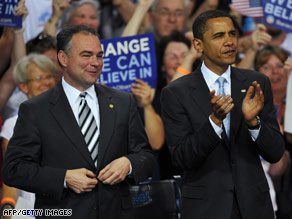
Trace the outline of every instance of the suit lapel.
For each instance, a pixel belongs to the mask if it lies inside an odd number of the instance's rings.
[[[196,103],[202,111],[208,118],[211,113],[212,111],[212,107],[210,102],[211,98],[209,94],[210,91],[200,70],[200,67],[198,67],[195,72],[194,72],[190,81],[191,96],[192,98]]]
[[[117,107],[118,107],[113,100],[112,96],[104,91],[104,89],[102,89],[102,85],[96,85],[96,92],[98,97],[100,114],[100,135],[98,156],[98,160],[97,169],[99,170],[101,167],[102,159],[103,161],[106,152],[109,147],[108,145],[112,136],[115,124],[115,119]]]
[[[232,111],[231,112],[230,131],[230,135],[231,141],[235,140],[236,137],[241,125],[242,121],[242,102],[246,94],[248,87],[244,82],[246,78],[243,74],[242,75],[238,69],[232,68],[231,71],[231,95],[233,99],[234,107]]]
[[[190,80],[191,97],[201,109],[204,114],[208,119],[212,111],[212,106],[210,102],[211,100],[210,94],[209,96],[210,91],[201,72],[200,68],[201,67],[197,68],[193,75],[192,80]],[[223,131],[222,138],[226,144],[227,148],[229,148],[229,144],[227,136],[225,131]]]
[[[83,136],[77,123],[71,108],[64,91],[61,82],[60,82],[55,86],[52,97],[50,102],[54,105],[51,109],[51,112],[61,128],[62,128],[65,134],[70,140],[71,141],[73,146],[77,149],[85,160],[94,168],[94,164],[89,152]]]

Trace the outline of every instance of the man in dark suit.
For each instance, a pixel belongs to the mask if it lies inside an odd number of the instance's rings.
[[[70,26],[62,30],[57,37],[58,58],[63,70],[64,77],[57,86],[45,93],[22,104],[19,110],[19,115],[12,139],[9,144],[3,167],[3,177],[6,184],[15,187],[36,193],[35,209],[44,209],[43,216],[52,215],[47,209],[68,209],[66,215],[71,214],[71,218],[105,218],[109,219],[120,218],[132,218],[131,201],[129,190],[129,180],[133,180],[137,183],[146,179],[151,175],[154,169],[155,163],[145,132],[137,111],[137,106],[132,95],[96,83],[102,69],[103,63],[102,59],[103,53],[100,42],[95,31],[85,26]]]
[[[203,13],[193,23],[193,32],[194,36],[193,45],[197,51],[203,53],[203,64],[191,74],[178,79],[163,89],[161,98],[162,106],[162,117],[165,125],[167,141],[173,162],[184,170],[184,176],[182,194],[182,219],[257,219],[261,218],[272,219],[274,215],[270,198],[268,184],[260,161],[261,157],[272,163],[277,162],[281,157],[284,151],[284,143],[276,120],[270,83],[268,78],[259,73],[248,70],[238,69],[230,66],[235,62],[237,47],[237,35],[231,17],[224,12],[216,10]]]

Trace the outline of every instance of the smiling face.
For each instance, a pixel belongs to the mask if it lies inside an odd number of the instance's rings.
[[[221,17],[209,19],[206,23],[206,30],[203,36],[203,40],[198,39],[194,39],[193,44],[196,50],[203,53],[204,62],[209,69],[214,72],[220,75],[225,72],[229,65],[234,63],[236,59],[237,47],[237,34],[231,19],[227,17]]]
[[[176,72],[177,68],[181,65],[189,50],[186,44],[185,44],[181,42],[171,42],[166,46],[163,62],[163,70],[166,71],[167,81],[171,81],[171,80],[173,76]]]
[[[270,80],[273,93],[280,92],[285,92],[286,90],[288,78],[288,76],[285,70],[284,69],[284,65],[279,58],[275,55],[271,55],[268,59],[266,63],[262,65],[259,69],[259,71],[267,76]]]
[[[55,81],[52,73],[48,71],[45,71],[41,69],[36,65],[35,64],[31,64],[28,68],[28,81],[26,82],[20,82],[19,85],[20,89],[27,95],[29,99],[33,97],[37,96],[42,93],[53,87],[55,85]]]
[[[99,23],[99,21],[96,10],[92,4],[83,4],[74,11],[71,16],[69,20],[69,24],[76,25],[84,25],[92,28],[95,30],[97,30]]]
[[[100,74],[102,69],[103,63],[102,59],[103,53],[100,42],[97,36],[90,34],[78,33],[73,36],[71,42],[70,41],[71,48],[68,55],[62,50],[58,52],[58,57],[63,67],[64,71],[64,78],[67,83],[79,90],[83,91],[87,89],[96,82]]]

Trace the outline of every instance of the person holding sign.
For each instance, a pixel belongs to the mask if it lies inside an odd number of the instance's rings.
[[[228,13],[218,10],[211,10],[200,14],[193,23],[193,32],[194,36],[193,45],[197,51],[203,54],[203,63],[193,72],[174,81],[164,88],[161,95],[162,115],[166,133],[167,142],[174,164],[184,169],[184,178],[182,192],[182,219],[205,218],[228,219],[256,219],[261,218],[274,219],[274,215],[268,185],[260,160],[260,156],[271,163],[275,163],[282,157],[285,145],[279,129],[275,114],[270,83],[268,77],[253,71],[235,68],[231,66],[236,60],[238,37],[232,19]]]
[[[137,105],[132,95],[96,83],[103,66],[103,53],[100,41],[95,30],[81,25],[74,25],[63,28],[57,36],[58,59],[62,67],[64,77],[54,88],[43,94],[24,103],[20,106],[18,120],[14,130],[14,134],[9,143],[3,165],[3,181],[8,185],[36,193],[35,208],[44,210],[49,209],[71,209],[70,218],[85,218],[89,219],[104,218],[110,219],[133,218],[132,204],[129,189],[129,181],[141,182],[151,176],[155,167],[155,160],[143,126],[137,111]]]
[[[13,41],[11,57],[11,62],[9,67],[2,77],[0,83],[0,111],[2,111],[5,104],[14,90],[16,86],[16,84],[13,79],[12,72],[15,64],[24,56],[26,52],[25,47],[23,36],[24,29],[22,28],[9,28],[6,33],[13,32],[13,34],[9,34],[1,37],[0,41],[5,41],[5,37],[12,37]],[[24,21],[28,14],[28,13],[27,9],[25,5],[25,0],[20,0],[22,1],[19,1],[18,5],[15,9],[15,16],[19,17],[20,16]],[[8,41],[10,40],[12,39],[8,39]]]

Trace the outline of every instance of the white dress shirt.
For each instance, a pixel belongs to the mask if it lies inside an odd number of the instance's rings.
[[[219,84],[216,81],[220,76],[210,70],[205,64],[203,61],[201,68],[201,71],[208,87],[210,91],[214,90],[216,91],[216,95],[218,95],[219,88]],[[231,68],[229,65],[227,69],[221,76],[222,78],[223,76],[226,80],[226,82],[224,84],[224,91],[226,95],[231,95]],[[209,116],[209,120],[213,128],[217,135],[221,138],[221,135],[223,131],[223,126],[218,126],[212,121],[211,116]],[[249,131],[253,140],[255,141],[257,139],[259,132],[259,130],[250,130],[249,128]],[[230,118],[231,120],[231,115]]]
[[[74,115],[78,125],[79,123],[79,117],[78,117],[80,101],[81,101],[81,97],[79,96],[82,92],[75,88],[70,85],[62,78],[62,84],[66,95]],[[100,133],[100,120],[99,105],[97,96],[95,90],[94,85],[93,85],[86,90],[83,92],[87,92],[87,94],[85,98],[90,109],[93,114],[94,118],[95,118],[98,129],[98,136]]]
[[[77,122],[79,125],[79,120],[78,115],[79,111],[79,107],[81,99],[80,95],[81,91],[73,87],[66,82],[63,76],[62,81],[63,88],[68,100],[74,115]],[[93,114],[98,128],[98,135],[100,135],[100,121],[99,104],[97,96],[95,90],[94,85],[93,85],[83,92],[87,92],[86,98],[87,103]],[[130,170],[128,174],[129,175],[133,174],[132,173],[132,166],[130,162]]]

